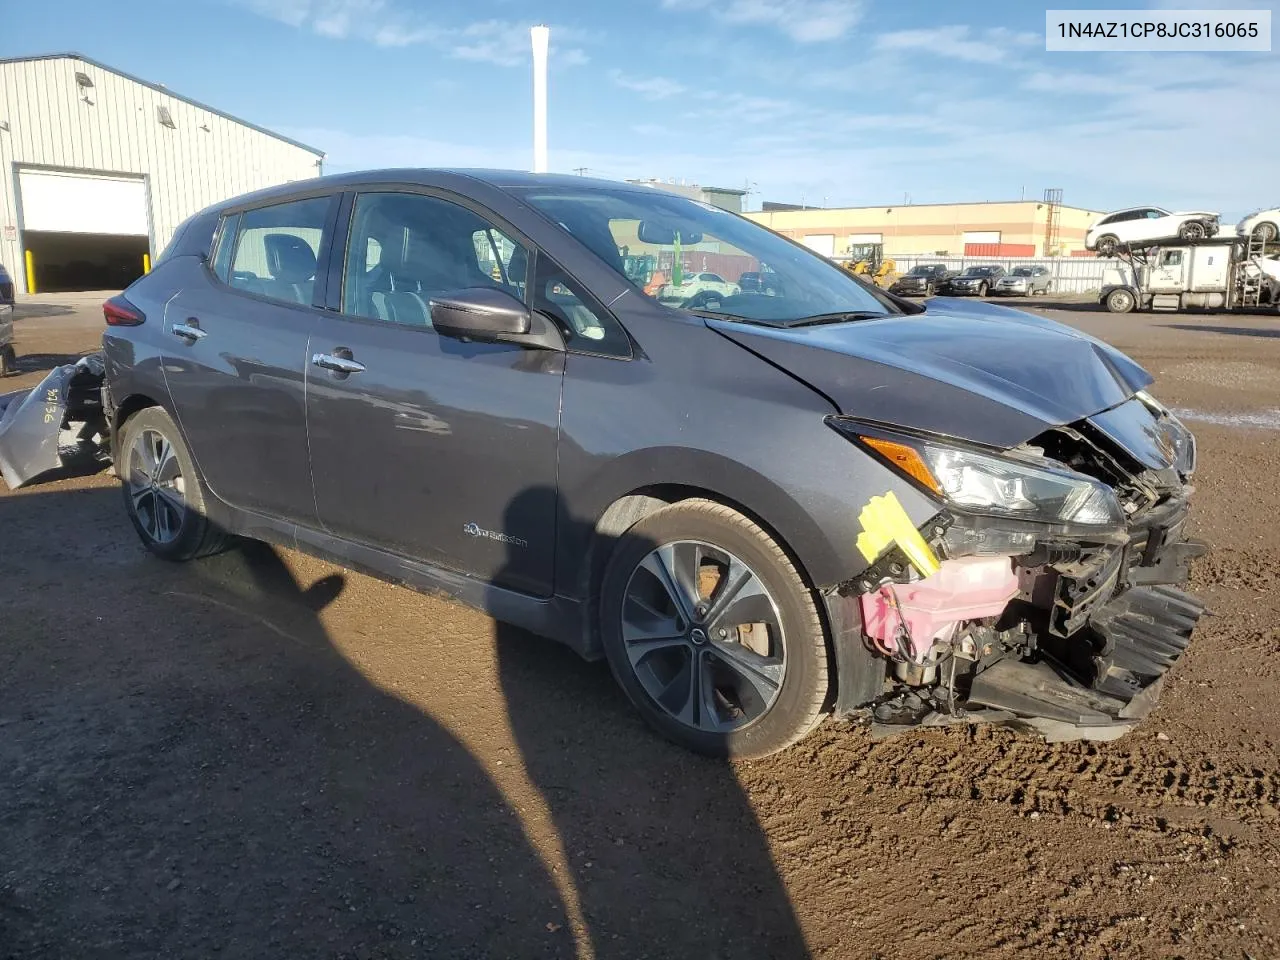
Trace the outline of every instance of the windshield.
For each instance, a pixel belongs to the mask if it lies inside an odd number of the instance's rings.
[[[913,276],[923,276],[930,275],[937,271],[937,266],[929,265],[922,265],[914,267],[910,270],[908,275]]]
[[[988,276],[994,272],[994,268],[990,267],[971,267],[966,270],[964,276],[969,277],[973,277]]]
[[[1033,272],[1031,268],[1025,267],[1020,267],[1012,270],[1012,275],[1018,277],[1029,277],[1033,276]]]
[[[570,232],[646,295],[668,306],[768,324],[785,324],[817,318],[836,320],[847,314],[887,314],[893,312],[841,267],[789,242],[764,227],[722,209],[654,189],[554,186],[515,187],[510,191]],[[627,266],[640,258],[652,267],[643,283],[644,273]]]

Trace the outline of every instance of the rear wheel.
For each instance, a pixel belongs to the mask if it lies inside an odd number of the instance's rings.
[[[129,517],[145,547],[154,554],[167,560],[184,561],[218,552],[227,546],[228,537],[207,519],[202,488],[191,456],[174,421],[162,407],[149,407],[132,416],[121,429],[116,468]]]
[[[666,507],[642,519],[621,537],[606,568],[601,597],[602,637],[613,675],[647,722],[671,741],[707,755],[757,757],[776,752],[799,740],[819,723],[828,690],[827,647],[815,600],[787,555],[760,527],[731,508],[697,498]]]

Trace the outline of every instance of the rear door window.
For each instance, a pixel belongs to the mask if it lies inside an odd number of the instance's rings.
[[[285,302],[308,305],[314,303],[321,241],[333,197],[317,197],[252,209],[240,214],[234,253],[227,282],[234,288]]]

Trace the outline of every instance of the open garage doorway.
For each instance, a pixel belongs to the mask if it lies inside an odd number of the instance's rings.
[[[144,178],[91,173],[85,171],[20,168],[18,172],[23,247],[28,277],[28,292],[61,292],[122,289],[147,270],[150,251],[147,187]]]
[[[25,251],[30,252],[36,292],[58,292],[121,290],[143,274],[149,254],[149,242],[147,237],[100,234],[25,231],[23,237]]]

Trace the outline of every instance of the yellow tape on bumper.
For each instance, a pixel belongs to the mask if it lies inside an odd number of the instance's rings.
[[[859,514],[859,522],[863,529],[856,541],[857,547],[869,563],[873,563],[890,545],[897,544],[922,576],[928,577],[939,570],[940,563],[936,555],[918,531],[893,492],[887,492],[883,495],[872,497]]]

